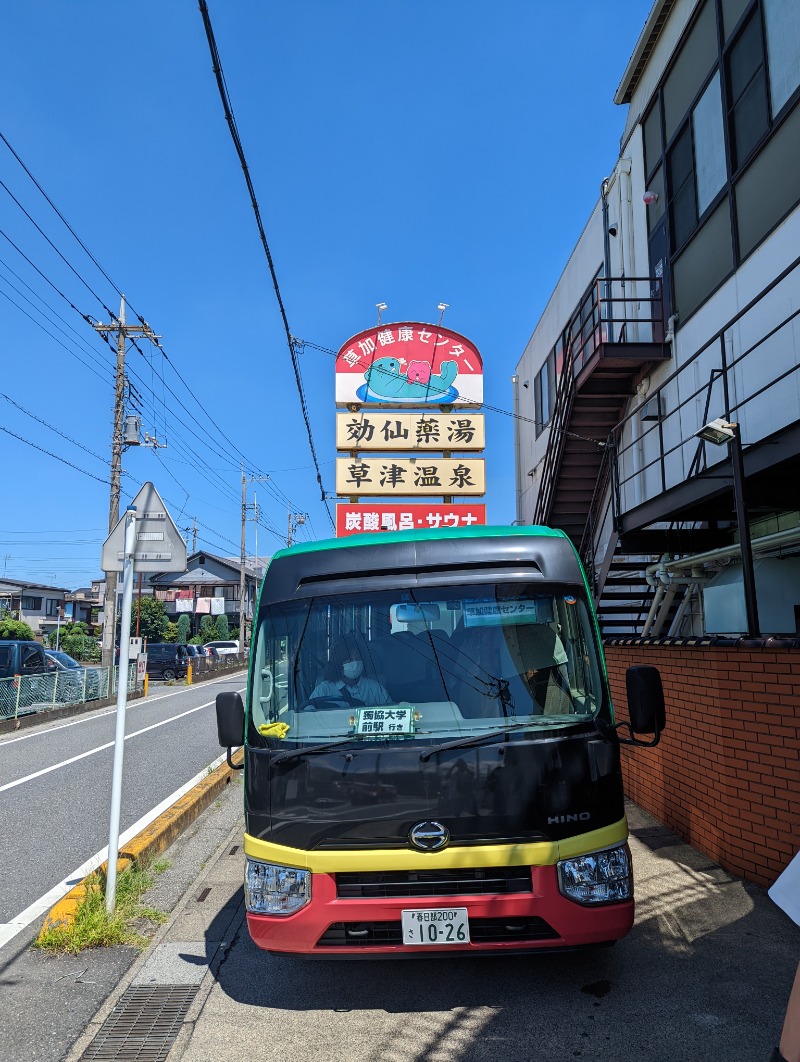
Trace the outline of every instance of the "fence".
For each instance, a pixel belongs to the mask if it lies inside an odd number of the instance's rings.
[[[47,711],[60,706],[110,698],[116,695],[118,668],[88,666],[80,669],[68,669],[33,675],[24,675],[0,680],[0,719],[16,718],[20,715]],[[128,668],[128,692],[134,692],[136,688],[136,666],[134,662]]]

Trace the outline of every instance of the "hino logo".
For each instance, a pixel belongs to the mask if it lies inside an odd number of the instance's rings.
[[[430,820],[416,824],[410,831],[409,840],[416,848],[427,851],[435,851],[446,846],[450,838],[449,830],[439,822]]]
[[[583,811],[578,813],[553,816],[548,817],[547,822],[548,825],[555,824],[562,824],[586,821],[591,819],[591,813]]]

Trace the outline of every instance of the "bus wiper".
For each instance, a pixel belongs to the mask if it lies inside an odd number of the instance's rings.
[[[426,749],[420,756],[421,762],[427,762],[434,754],[454,748],[465,747],[487,740],[501,738],[506,734],[517,730],[532,729],[538,724],[533,721],[519,723],[499,729],[478,733]]]
[[[340,745],[349,743],[353,740],[353,736],[337,739],[337,740],[307,747],[299,747],[295,749],[281,752],[270,760],[271,765],[305,755],[310,755],[323,752]]]

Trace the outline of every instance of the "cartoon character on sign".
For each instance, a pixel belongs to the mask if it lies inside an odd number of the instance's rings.
[[[430,365],[420,361],[410,362],[406,372],[402,372],[399,360],[392,357],[385,357],[377,360],[366,370],[364,375],[370,392],[376,397],[385,399],[429,401],[447,394],[450,401],[459,395],[452,385],[458,373],[458,367],[456,361],[442,361],[438,375],[430,375]]]
[[[421,361],[413,361],[408,364],[406,372],[407,380],[411,383],[415,383],[428,384],[431,376],[431,367],[427,362]]]

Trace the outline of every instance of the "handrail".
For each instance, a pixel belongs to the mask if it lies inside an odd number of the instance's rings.
[[[651,335],[645,342],[660,342],[663,338],[663,287],[660,277],[597,277],[572,315],[562,333],[564,358],[557,385],[553,411],[548,427],[550,433],[542,465],[542,472],[533,515],[533,523],[548,523],[560,465],[568,433],[566,429],[576,392],[575,379],[600,345],[611,341],[615,331],[614,325],[621,325],[616,342],[628,342],[627,329],[650,326]],[[641,295],[636,289],[647,284],[647,296]],[[649,315],[641,312],[642,303],[649,305]],[[615,309],[621,303],[624,311],[619,315]],[[659,328],[662,334],[655,338]]]
[[[668,490],[667,459],[684,448],[694,435],[684,438],[681,432],[676,443],[665,447],[664,434],[664,422],[681,423],[680,412],[704,395],[706,415],[710,408],[711,392],[716,383],[721,384],[726,408],[723,413],[730,417],[798,371],[800,364],[793,365],[738,401],[731,402],[729,396],[729,380],[733,371],[748,357],[800,315],[800,308],[792,310],[783,320],[746,348],[731,358],[726,348],[726,337],[730,330],[800,266],[800,255],[709,338],[685,361],[640,402],[636,404],[611,431],[616,444],[617,470],[621,486],[631,483],[656,466],[660,468],[661,492]],[[666,408],[660,397],[716,343],[719,347],[719,360],[710,370],[707,381],[695,387],[654,424],[644,429],[628,443],[622,444],[623,433],[645,404],[654,400]],[[658,433],[658,454],[625,476],[622,472],[623,461],[635,446],[644,444],[654,431]],[[699,454],[695,454],[689,466],[689,474],[682,479],[694,478],[701,473]]]

